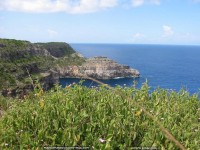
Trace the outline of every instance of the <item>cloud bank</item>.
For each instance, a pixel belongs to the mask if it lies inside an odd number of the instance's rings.
[[[108,8],[115,7],[117,4],[117,0],[33,0],[1,0],[0,3],[0,10],[15,11],[23,12],[38,13],[45,13],[58,12],[77,13],[88,13],[97,11]]]
[[[130,1],[132,7],[138,7],[147,4],[159,5],[161,0],[122,0],[124,1],[116,0],[0,0],[0,10],[13,11],[20,12],[39,13],[46,13],[63,12],[75,14],[88,13],[94,12],[106,9],[115,7],[120,4],[125,5],[123,4],[130,5]]]
[[[118,5],[134,7],[139,7],[147,4],[154,5],[159,5],[161,4],[161,0],[0,0],[0,10],[12,11],[19,12],[40,13],[46,13],[63,12],[75,14],[88,13],[90,13],[106,9],[115,7]],[[196,3],[200,3],[200,0],[190,0],[191,2]]]

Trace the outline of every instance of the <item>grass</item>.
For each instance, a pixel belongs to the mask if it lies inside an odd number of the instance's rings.
[[[130,101],[136,102],[142,106],[167,128],[175,137],[179,141],[188,149],[199,149],[200,139],[200,132],[198,118],[200,118],[200,113],[198,110],[200,107],[200,102],[197,95],[189,95],[189,93],[183,90],[179,92],[157,89],[150,94],[148,84],[145,84],[139,89],[132,87],[116,87],[115,91],[122,94],[117,94],[111,90],[103,87],[95,88],[89,88],[85,87],[80,84],[77,84],[64,88],[57,86],[49,92],[43,92],[40,87],[23,100],[9,100],[1,97],[0,106],[4,113],[0,120],[0,146],[3,149],[42,149],[46,146],[76,146],[80,147],[84,146],[96,149],[128,149],[131,147],[156,147],[162,149],[178,149],[175,144],[167,139],[156,124],[141,110]]]

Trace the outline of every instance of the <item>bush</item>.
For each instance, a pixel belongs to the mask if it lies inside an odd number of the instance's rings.
[[[149,88],[145,83],[139,90],[134,87],[128,88],[115,87],[115,92],[104,87],[94,88],[88,88],[77,84],[65,88],[55,87],[55,89],[45,93],[41,90],[29,95],[24,101],[15,101],[0,120],[0,144],[3,149],[42,149],[46,146],[84,146],[96,149],[127,149],[131,147],[137,147],[142,146],[147,147],[156,146],[157,148],[174,149],[178,149],[175,145],[166,138],[157,125],[129,100],[129,98],[146,108],[149,112],[167,128],[180,142],[190,149],[199,149],[200,136],[198,118],[199,113],[197,110],[199,107],[199,101],[196,94],[191,96],[184,90],[177,92],[158,89],[149,94]]]

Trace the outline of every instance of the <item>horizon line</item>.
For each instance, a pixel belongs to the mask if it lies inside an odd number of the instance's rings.
[[[104,45],[102,44],[107,45],[153,45],[168,46],[200,46],[200,44],[164,44],[162,43],[163,44],[155,43],[151,44],[153,43],[102,43],[104,42],[100,43],[89,43],[83,42],[85,43],[79,42],[75,43],[77,42],[67,42],[65,43],[72,44],[89,44],[93,45],[97,44],[102,45],[100,44]]]
[[[90,42],[92,43],[88,42],[68,42],[63,40],[63,42],[62,40],[58,41],[57,40],[53,41],[54,40],[50,41],[38,41],[21,39],[9,38],[4,38],[0,37],[0,39],[6,39],[15,40],[28,41],[32,43],[43,43],[58,42],[62,42],[66,43],[71,44],[97,44],[101,45],[99,44],[110,45],[153,45],[168,46],[200,46],[200,44],[177,44],[173,43],[175,44],[165,43],[167,44],[163,43],[123,43],[109,42],[111,43],[103,42]]]

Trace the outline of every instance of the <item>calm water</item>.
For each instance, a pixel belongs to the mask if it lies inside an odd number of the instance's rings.
[[[71,44],[74,49],[82,54],[86,57],[102,56],[106,56],[122,64],[128,65],[140,71],[141,75],[139,79],[133,79],[129,78],[114,80],[105,80],[105,82],[113,86],[117,85],[124,85],[131,86],[134,80],[138,81],[138,87],[147,79],[149,84],[153,89],[159,87],[167,89],[172,89],[178,91],[182,88],[186,89],[191,93],[195,93],[199,92],[200,84],[200,46],[184,46],[150,45],[139,45],[107,44]],[[74,81],[78,82],[78,79],[62,79],[60,83],[64,86]],[[90,87],[91,83],[88,80],[85,84]]]

